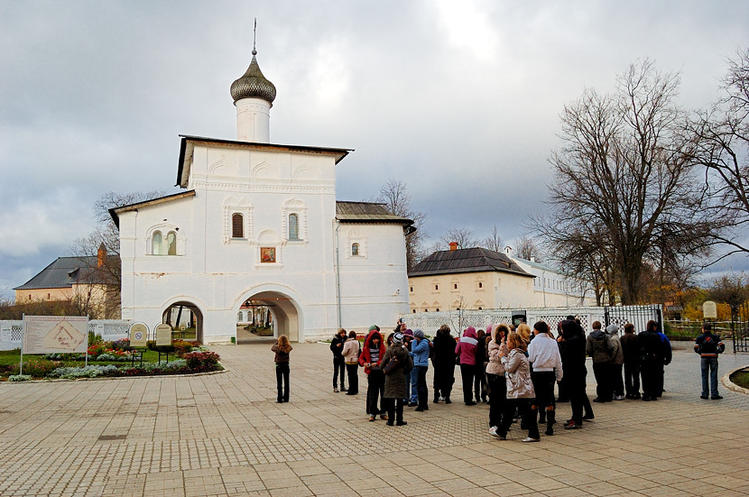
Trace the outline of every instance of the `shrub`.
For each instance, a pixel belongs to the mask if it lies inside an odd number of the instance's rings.
[[[180,357],[184,356],[183,355],[192,351],[194,346],[193,342],[182,340],[175,340],[173,343],[173,347],[176,354]]]
[[[50,353],[44,355],[44,359],[56,361],[75,361],[84,360],[85,358],[84,354],[76,353]]]
[[[99,342],[93,344],[88,347],[88,355],[94,357],[98,356],[99,355],[104,352],[105,348],[104,344],[103,342]]]
[[[117,350],[127,351],[131,350],[129,338],[123,338],[112,342],[112,349]]]
[[[220,358],[219,355],[214,352],[204,351],[206,352],[192,352],[184,355],[184,358],[188,367],[194,372],[209,371],[217,370],[217,365]]]
[[[31,376],[29,375],[23,374],[25,375],[13,375],[9,376],[8,380],[11,382],[18,382],[31,380]]]
[[[84,367],[61,367],[57,368],[50,373],[48,377],[53,377],[67,379],[72,379],[86,377],[111,376],[119,376],[119,369],[113,365],[107,365],[103,366],[99,365],[91,365]]]
[[[30,375],[34,377],[45,377],[60,365],[59,362],[52,361],[44,359],[34,359],[23,364],[23,370],[26,375]]]
[[[89,330],[88,335],[88,343],[91,345],[96,344],[102,342],[102,339],[100,335],[95,334],[95,332]]]

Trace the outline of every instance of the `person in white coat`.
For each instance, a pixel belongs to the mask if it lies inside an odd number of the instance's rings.
[[[551,334],[548,324],[542,320],[534,324],[533,332],[534,336],[528,347],[529,361],[533,367],[531,376],[536,396],[536,403],[539,411],[545,414],[547,426],[545,435],[553,435],[553,426],[555,422],[554,388],[555,382],[561,381],[563,374],[562,362],[557,343]]]

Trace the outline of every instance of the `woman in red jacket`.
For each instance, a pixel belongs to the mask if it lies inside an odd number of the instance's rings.
[[[478,341],[476,332],[474,327],[470,326],[463,332],[463,337],[461,337],[455,348],[455,354],[459,357],[461,373],[464,399],[465,406],[477,405],[472,399],[472,391],[476,360],[475,356],[475,352]]]
[[[366,400],[366,413],[370,415],[369,421],[374,422],[378,413],[381,419],[387,419],[382,400],[385,376],[381,369],[381,365],[386,349],[379,331],[379,327],[374,325],[369,328],[369,332],[365,340],[359,360],[359,364],[364,367],[364,371],[368,378],[368,384]]]

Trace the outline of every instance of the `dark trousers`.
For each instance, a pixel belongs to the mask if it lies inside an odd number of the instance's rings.
[[[612,395],[610,375],[611,365],[610,363],[594,363],[593,366],[594,375],[597,383],[596,390],[598,400],[603,402],[612,401]]]
[[[428,366],[415,366],[413,370],[416,370],[417,380],[417,395],[418,407],[424,409],[428,409],[428,389],[426,380],[426,376],[428,368]]]
[[[660,389],[659,376],[660,372],[658,367],[662,368],[657,361],[642,361],[641,366],[642,386],[644,398],[653,399],[658,397],[661,393]]]
[[[277,401],[284,402],[288,402],[289,398],[289,376],[290,370],[288,361],[285,363],[277,363],[276,366],[277,394]]]
[[[624,386],[622,376],[622,364],[616,364],[612,363],[611,366],[610,372],[611,388],[614,396],[624,396]]]
[[[475,365],[474,378],[474,389],[475,401],[480,402],[487,397],[487,383],[485,375],[485,365],[483,363]]]
[[[707,397],[711,395],[715,397],[719,395],[718,390],[718,357],[701,357],[702,396]],[[710,381],[708,382],[708,375]]]
[[[633,397],[639,395],[640,385],[640,362],[624,362],[624,372],[625,384],[627,396]]]
[[[656,385],[657,393],[657,397],[661,397],[664,390],[664,364],[660,362],[657,365]]]
[[[475,365],[461,364],[460,367],[462,379],[462,384],[464,400],[465,403],[470,403],[472,400],[472,391],[475,368]]]
[[[333,367],[334,371],[333,376],[333,387],[337,389],[339,375],[340,373],[340,390],[345,390],[345,361],[343,357],[333,356]]]
[[[511,425],[515,409],[517,409],[521,417],[523,425],[528,428],[528,436],[532,438],[540,438],[537,421],[537,407],[534,399],[520,398],[522,399],[506,399],[504,410],[502,417],[502,423],[500,427],[500,435],[506,435]]]
[[[504,376],[492,374],[486,374],[489,388],[489,426],[501,427],[504,407],[506,400],[506,381]]]
[[[577,424],[582,424],[584,410],[586,416],[592,416],[593,414],[586,392],[585,373],[568,374],[566,371],[563,381],[565,385],[565,391],[569,397],[572,411],[572,420]]]
[[[353,395],[358,394],[358,363],[352,364],[346,364],[346,367],[349,384],[348,393],[349,395]]]
[[[366,406],[366,413],[372,415],[381,414],[384,410],[383,403],[381,399],[384,392],[384,373],[379,369],[371,369],[368,378],[368,384]]]
[[[446,365],[437,364],[434,368],[434,387],[435,391],[434,394],[436,399],[440,395],[445,398],[449,398],[454,380],[454,376],[455,364],[444,364]]]
[[[383,401],[387,411],[388,417],[388,424],[393,424],[393,420],[398,423],[403,423],[403,412],[404,400],[401,398],[396,399],[390,398],[385,398]]]
[[[547,411],[551,417],[550,422],[553,422],[554,400],[554,387],[556,377],[554,371],[543,371],[539,372],[533,372],[531,376],[536,396],[536,401],[539,411]]]

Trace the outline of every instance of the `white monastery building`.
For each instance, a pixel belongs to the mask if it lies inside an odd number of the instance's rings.
[[[275,334],[285,334],[293,341],[307,341],[332,336],[338,327],[363,331],[373,323],[389,325],[409,309],[404,236],[412,230],[412,221],[392,214],[382,204],[359,202],[336,202],[336,168],[351,149],[270,144],[270,112],[277,88],[261,73],[254,48],[248,70],[230,86],[237,113],[237,140],[181,135],[177,181],[183,192],[109,210],[120,231],[122,318],[146,323],[150,328],[184,311],[200,342],[227,342],[235,338],[242,305],[263,305],[271,311]]]

